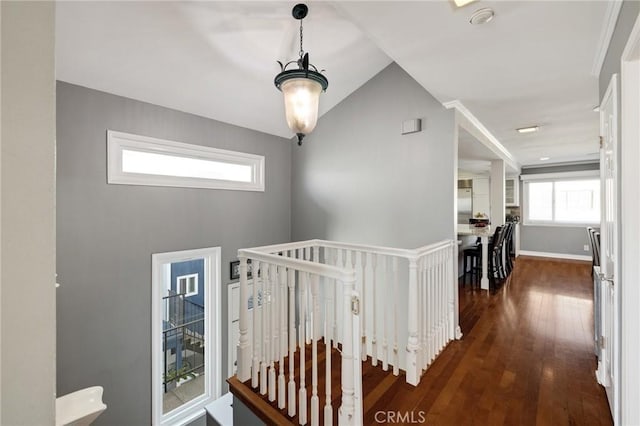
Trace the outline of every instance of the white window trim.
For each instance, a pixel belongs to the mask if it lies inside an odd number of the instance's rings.
[[[532,181],[539,181],[546,180],[544,181],[565,180],[576,180],[594,178],[599,178],[600,174],[599,170],[583,170],[585,171],[563,172],[549,173],[527,174],[526,173],[521,175],[520,178],[523,182]]]
[[[265,157],[263,156],[184,143],[108,130],[107,135],[107,156],[108,184],[115,184],[178,187],[265,192]],[[250,166],[252,170],[252,182],[240,182],[224,180],[190,177],[169,176],[124,172],[122,164],[122,150],[130,150],[157,154],[174,155],[178,157],[191,158]]]
[[[189,278],[195,278],[195,291],[193,292],[186,292],[185,295],[187,297],[193,296],[198,294],[199,292],[199,285],[198,274],[196,273],[192,274],[184,275],[176,277],[176,287],[179,294],[180,286],[180,281],[183,279],[187,280],[187,284],[185,288],[188,290],[188,286]]]
[[[523,226],[567,227],[577,227],[600,226],[600,221],[590,222],[567,222],[551,221],[533,220],[529,219],[529,188],[528,183],[532,181],[539,182],[553,182],[565,180],[588,180],[599,179],[600,174],[599,170],[585,170],[587,171],[564,172],[521,175],[521,179],[523,182]],[[552,212],[555,208],[555,192],[552,201]]]
[[[221,247],[208,248],[156,254],[152,254],[152,425],[184,425],[205,414],[205,406],[221,396],[222,367],[220,357],[215,355],[221,352],[221,260]],[[204,270],[205,278],[210,284],[204,288],[205,306],[205,384],[204,394],[163,415],[162,394],[162,379],[163,367],[162,356],[162,299],[166,287],[163,283],[163,267],[169,263],[188,261],[197,259],[204,259]]]

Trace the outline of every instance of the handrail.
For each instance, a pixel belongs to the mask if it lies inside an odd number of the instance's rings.
[[[163,333],[166,333],[174,331],[178,329],[186,327],[190,325],[193,325],[197,323],[202,322],[204,321],[204,317],[200,319],[195,320],[185,323],[181,324],[165,330],[163,330]]]
[[[275,265],[295,269],[302,272],[306,272],[344,281],[351,281],[355,280],[355,272],[351,270],[324,264],[281,256],[262,252],[251,249],[241,249],[237,252],[239,258],[245,257],[262,262],[266,262]]]
[[[239,253],[246,251],[273,253],[311,247],[323,247],[339,249],[367,251],[375,254],[391,256],[402,257],[410,260],[443,248],[453,243],[453,240],[445,240],[413,249],[405,249],[355,243],[347,243],[317,239],[289,243],[285,243],[265,246],[248,249],[241,249]]]

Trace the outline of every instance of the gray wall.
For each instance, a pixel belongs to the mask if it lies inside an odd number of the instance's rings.
[[[0,407],[0,424],[14,426],[23,425],[34,426],[55,424],[55,332],[56,328],[55,259],[55,106],[54,39],[55,7],[54,2],[2,2],[0,4],[1,22],[1,138],[1,182],[0,197],[1,213],[0,276],[2,297],[0,311],[2,325],[0,347],[2,377],[0,381],[2,396]]]
[[[227,366],[227,285],[229,281],[229,262],[234,259],[238,248],[290,241],[291,143],[284,139],[145,103],[59,82],[57,93],[58,188],[57,197],[58,266],[59,282],[57,314],[58,324],[58,393],[63,394],[91,385],[101,385],[105,387],[104,399],[109,409],[97,419],[96,425],[149,425],[151,418],[151,254],[155,253],[214,246],[222,246],[222,347],[219,353],[225,378]],[[255,192],[117,185],[106,184],[106,129],[264,155],[266,159],[266,192]]]
[[[586,227],[542,226],[525,225],[521,223],[520,232],[521,250],[574,255],[590,256],[592,252],[584,250],[584,246],[589,244],[586,231]],[[522,174],[551,173],[556,173],[587,170],[599,170],[599,163],[585,163],[587,164],[559,165],[543,167],[531,167],[522,169]],[[520,203],[523,215],[526,201],[524,198],[523,183],[520,181]]]
[[[386,245],[405,248],[413,248],[444,239],[454,238],[454,115],[454,110],[447,110],[394,62],[321,118],[316,129],[303,143],[302,147],[294,147],[292,171],[292,239],[324,238],[350,242]],[[401,122],[413,118],[423,118],[423,132],[400,136]]]

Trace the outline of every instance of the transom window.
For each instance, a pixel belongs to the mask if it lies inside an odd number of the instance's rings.
[[[118,132],[109,130],[107,135],[108,143],[108,183],[116,184],[163,186],[256,191],[264,191],[264,156],[207,147]]]
[[[523,177],[524,183],[524,225],[570,225],[580,226],[596,224],[600,224],[600,181],[598,177],[586,176],[584,177],[546,178],[532,178]]]

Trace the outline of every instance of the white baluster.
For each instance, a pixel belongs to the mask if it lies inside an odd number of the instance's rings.
[[[325,348],[326,352],[325,365],[325,394],[326,396],[324,410],[324,426],[332,426],[333,415],[333,411],[331,403],[331,376],[332,372],[331,357],[332,354],[331,341],[325,338]],[[330,301],[327,301],[325,305],[325,312],[327,312],[330,305]]]
[[[287,301],[285,289],[286,275],[286,268],[280,266],[278,269],[278,279],[280,291],[279,294],[279,318],[281,330],[281,343],[279,347],[279,357],[278,368],[279,372],[277,390],[278,388],[278,408],[284,409],[286,405],[286,393],[284,369],[285,371],[284,359],[287,341],[285,332],[286,328]]]
[[[300,338],[300,376],[299,401],[299,413],[298,417],[300,425],[305,425],[307,422],[307,402],[305,361],[306,353],[305,341],[306,343],[305,329],[306,301],[307,297],[306,293],[308,280],[308,273],[302,273],[300,289],[300,322],[299,326],[301,335]]]
[[[438,287],[439,279],[439,272],[438,253],[436,252],[431,255],[433,262],[433,279],[432,288],[433,294],[431,303],[433,312],[432,333],[432,338],[433,344],[431,356],[429,359],[429,364],[431,363],[438,351],[439,341],[438,342],[439,300],[439,291]]]
[[[332,314],[333,312],[332,325],[333,330],[332,334],[333,342],[333,347],[337,349],[338,341],[338,330],[337,326],[338,310],[338,287],[339,281],[334,279],[332,288],[333,286],[334,300],[333,307]],[[337,266],[338,262],[338,249],[333,249],[333,262],[332,264]]]
[[[437,353],[439,353],[443,346],[442,338],[443,316],[443,309],[446,305],[445,301],[443,297],[442,286],[443,281],[444,283],[443,272],[443,268],[442,251],[437,252],[438,272],[438,280],[436,288],[438,293],[437,298],[438,311],[438,316],[436,332],[437,338],[437,349],[434,355],[434,359]]]
[[[251,349],[248,332],[248,307],[247,303],[248,297],[247,268],[247,260],[245,256],[239,257],[240,263],[239,267],[240,281],[240,302],[239,311],[240,315],[239,322],[239,338],[237,358],[238,366],[237,377],[242,383],[252,377],[251,370]]]
[[[456,305],[458,285],[457,274],[457,266],[454,262],[454,251],[457,246],[450,245],[448,252],[449,271],[448,284],[449,292],[448,296],[449,304],[449,331],[448,335],[450,340],[457,338],[456,321],[455,322],[456,314]]]
[[[313,334],[313,338],[318,339],[321,333],[320,328],[322,324],[319,318],[320,312],[319,314],[319,307],[317,314],[314,308],[313,314],[317,316],[315,320],[315,324],[314,329],[312,326]],[[316,263],[320,263],[320,247],[316,245],[313,249],[313,261]],[[319,288],[319,281],[318,285]],[[319,291],[319,289],[316,290]],[[319,276],[318,279],[319,280]]]
[[[424,310],[425,315],[425,319],[423,327],[423,345],[424,355],[421,367],[424,368],[428,365],[428,360],[430,356],[430,352],[431,348],[429,338],[430,322],[432,311],[430,293],[431,285],[432,281],[431,276],[432,271],[431,264],[431,256],[427,255],[424,259],[425,265],[424,297],[422,300],[423,306],[418,308]]]
[[[325,277],[323,283],[325,305],[324,326],[325,327],[324,334],[324,343],[330,346],[333,339],[333,326],[332,322],[333,316],[334,286],[333,280]],[[325,264],[331,265],[332,257],[331,249],[325,246],[324,251],[324,256]]]
[[[305,299],[305,303],[307,306],[307,314],[305,318],[305,333],[306,338],[305,342],[307,345],[311,343],[311,337],[312,333],[311,328],[311,311],[310,306],[311,306],[310,302],[311,294],[309,291]],[[304,260],[311,261],[311,254],[312,252],[310,247],[306,247],[304,250]]]
[[[377,290],[377,256],[375,253],[371,253],[372,275],[372,340],[371,338],[372,346],[372,365],[377,366],[378,361],[377,338],[377,300],[376,296]]]
[[[417,361],[417,352],[419,347],[418,342],[418,302],[417,297],[418,273],[417,264],[415,259],[409,259],[409,283],[408,306],[408,333],[406,367],[406,379],[407,383],[416,386],[419,380]]]
[[[429,254],[430,270],[429,295],[428,297],[429,309],[429,332],[428,336],[429,346],[429,351],[426,365],[430,365],[434,355],[436,346],[435,337],[435,332],[436,314],[437,304],[435,288],[436,280],[436,260],[434,254]]]
[[[418,327],[419,339],[419,347],[417,359],[417,364],[420,374],[422,374],[427,356],[427,339],[426,335],[427,325],[427,318],[429,306],[427,299],[428,269],[425,256],[418,259],[418,268],[419,272],[418,281],[418,301],[419,323]]]
[[[361,312],[360,318],[362,347],[361,348],[361,357],[362,361],[367,361],[367,342],[366,337],[367,333],[366,324],[366,310],[367,303],[366,299],[367,289],[366,273],[367,257],[367,253],[363,251],[360,256],[361,258],[362,282],[360,294],[361,300],[360,312]]]
[[[259,305],[259,280],[257,272],[260,266],[260,262],[255,260],[252,264],[253,288],[253,300],[252,304],[253,316],[253,338],[254,342],[252,374],[252,388],[258,388],[259,384],[259,375],[261,356],[261,349],[262,345],[261,334],[262,318],[261,320],[262,309]]]
[[[382,286],[383,310],[383,319],[384,317],[383,326],[382,353],[382,365],[383,371],[388,371],[388,348],[387,331],[389,322],[388,317],[388,308],[389,304],[387,303],[388,299],[388,270],[387,265],[388,257],[383,255],[381,259],[382,259],[382,272],[381,270],[383,288]]]
[[[353,329],[353,315],[351,311],[351,301],[354,290],[355,283],[355,279],[343,282],[343,322],[341,375],[342,403],[339,412],[339,425],[349,425],[354,424],[355,406],[354,364]]]
[[[393,328],[394,334],[393,355],[393,374],[398,377],[399,373],[399,358],[398,335],[398,326],[399,328],[398,319],[398,297],[399,291],[398,284],[399,286],[398,271],[398,258],[394,256],[392,261],[393,277]],[[364,314],[362,318],[364,321]]]
[[[319,283],[319,279],[318,275],[314,274],[311,277],[311,298],[312,302],[311,329],[313,334],[312,337],[312,386],[311,409],[311,426],[319,426],[319,408],[318,385],[318,371],[317,340],[318,336],[316,332],[317,327],[316,324],[319,318],[318,291]]]
[[[295,416],[296,412],[296,401],[295,366],[296,337],[295,316],[295,270],[289,268],[287,276],[287,284],[289,292],[289,334],[288,332],[289,340],[289,371],[288,394],[288,415],[291,417]]]
[[[270,337],[269,322],[269,312],[268,275],[269,265],[266,263],[262,263],[260,273],[261,273],[262,293],[261,302],[262,306],[261,310],[262,314],[263,345],[260,375],[260,394],[266,395],[268,391],[268,369],[270,353],[269,341]]]
[[[274,359],[276,358],[277,349],[279,348],[278,329],[276,318],[278,310],[277,286],[276,275],[276,265],[270,265],[269,272],[269,317],[268,326],[272,334],[272,338],[270,342],[269,363],[269,371],[268,394],[269,401],[276,401],[276,375],[274,363]]]

